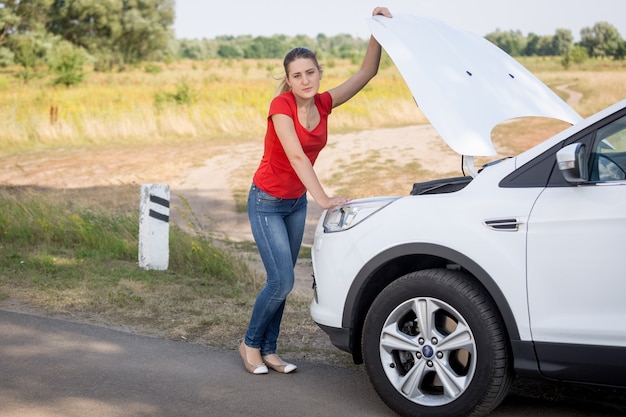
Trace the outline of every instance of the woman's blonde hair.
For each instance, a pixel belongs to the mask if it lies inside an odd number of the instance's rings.
[[[276,95],[278,95],[290,91],[291,87],[287,84],[288,72],[288,68],[291,63],[297,59],[303,58],[312,60],[317,68],[321,71],[321,69],[317,59],[316,53],[309,49],[304,47],[297,47],[292,49],[286,54],[284,58],[283,63],[285,74],[280,83],[277,89]]]

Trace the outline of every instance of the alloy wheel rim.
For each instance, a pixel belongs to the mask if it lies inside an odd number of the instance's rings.
[[[427,297],[419,297],[407,300],[395,308],[386,319],[382,329],[379,341],[379,348],[381,363],[389,381],[399,393],[414,403],[425,406],[440,406],[452,402],[464,393],[469,386],[475,373],[477,358],[475,338],[471,329],[461,314],[450,305],[438,299]]]

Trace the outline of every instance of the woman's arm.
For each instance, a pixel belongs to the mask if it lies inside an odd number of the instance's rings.
[[[341,85],[329,90],[332,97],[333,108],[338,106],[346,102],[356,94],[377,74],[380,62],[381,54],[381,47],[374,37],[370,37],[368,47],[362,64],[359,70]],[[388,9],[383,7],[376,7],[371,15],[380,15],[391,18],[392,16]]]
[[[317,203],[324,209],[326,209],[350,201],[348,197],[329,197],[324,190],[317,176],[309,159],[304,152],[296,134],[294,126],[294,121],[289,116],[281,114],[276,114],[271,117],[278,137],[289,160],[294,170],[308,191]]]

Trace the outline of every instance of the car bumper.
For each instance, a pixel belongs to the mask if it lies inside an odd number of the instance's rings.
[[[323,325],[318,323],[318,326],[328,335],[331,342],[334,346],[346,352],[351,353],[350,338],[350,329],[346,328],[337,328]]]

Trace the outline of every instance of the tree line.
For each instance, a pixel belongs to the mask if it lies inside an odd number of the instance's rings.
[[[626,55],[626,43],[614,26],[607,22],[599,22],[590,27],[586,27],[580,30],[580,41],[575,44],[571,29],[557,29],[554,35],[548,36],[542,36],[531,33],[525,37],[520,30],[512,31],[505,31],[497,30],[484,36],[512,56],[561,56],[565,66],[573,62],[582,62],[589,58],[609,58],[622,60]]]
[[[285,53],[295,46],[302,46],[312,49],[325,58],[335,58],[350,59],[363,56],[367,47],[367,41],[347,34],[341,34],[330,37],[320,33],[314,38],[304,35],[298,35],[294,37],[283,35],[275,35],[270,37],[262,36],[254,37],[250,35],[230,36],[219,36],[212,39],[181,39],[177,41],[178,47],[178,54],[179,58],[198,60],[221,58],[232,59],[282,59]]]
[[[358,59],[366,51],[367,41],[347,34],[332,36],[320,34],[313,38],[303,35],[292,37],[283,35],[265,36],[219,36],[212,39],[176,39],[173,29],[175,14],[175,0],[13,0],[0,2],[0,66],[18,65],[20,69],[16,75],[26,81],[36,76],[45,66],[55,74],[54,83],[69,85],[82,81],[82,68],[90,63],[96,71],[108,71],[147,61],[172,61],[178,59],[204,60],[209,59],[281,59],[286,51],[294,46],[305,46],[315,50],[324,58]],[[615,27],[604,21],[581,30],[579,42],[574,43],[571,30],[559,28],[552,36],[524,35],[519,31],[495,31],[485,37],[513,56],[562,56],[564,66],[590,58],[604,58],[623,59],[626,54],[626,44]]]
[[[366,40],[355,38],[347,34],[330,37],[321,34],[314,38],[299,36],[290,38],[283,35],[277,35],[270,37],[234,36],[220,36],[213,39],[178,39],[178,57],[197,60],[217,58],[239,59],[254,58],[281,58],[287,49],[295,45],[306,46],[314,49],[327,57],[342,58],[352,58],[364,52],[367,44]],[[623,59],[626,55],[626,43],[614,26],[606,22],[598,22],[594,26],[581,29],[579,42],[575,43],[573,33],[568,29],[557,29],[554,35],[543,36],[532,33],[524,36],[520,30],[505,31],[497,30],[484,37],[512,56],[572,56],[578,60],[589,58],[604,58]]]
[[[26,81],[36,76],[42,67],[48,66],[57,76],[54,82],[70,85],[81,80],[82,74],[80,68],[89,63],[97,70],[109,70],[144,61],[171,59],[176,50],[173,28],[174,18],[174,0],[13,0],[0,2],[0,66],[17,65],[22,68],[17,75]]]

